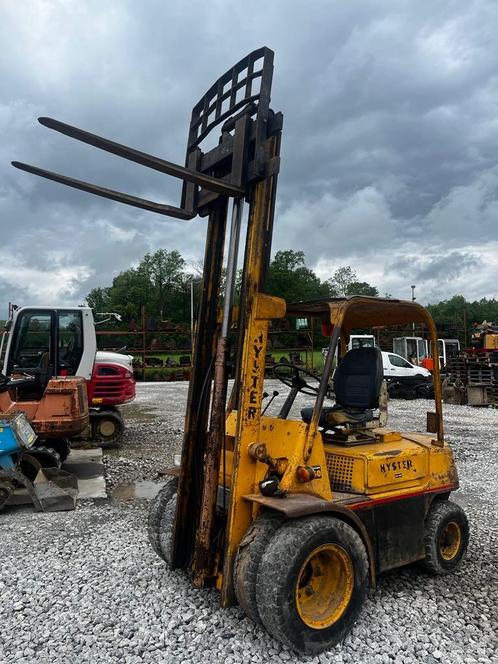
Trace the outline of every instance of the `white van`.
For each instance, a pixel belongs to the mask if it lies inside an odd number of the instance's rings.
[[[427,378],[431,377],[430,371],[420,366],[415,365],[396,353],[382,351],[382,356],[384,375],[385,379],[398,378]]]

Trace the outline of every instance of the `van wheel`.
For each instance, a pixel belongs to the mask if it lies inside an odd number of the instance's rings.
[[[448,574],[458,567],[467,549],[469,538],[469,528],[467,518],[462,508],[451,500],[433,502],[426,521],[424,540],[426,558],[420,562],[422,566],[426,571],[436,574]]]
[[[297,652],[310,655],[319,653],[330,648],[346,635],[360,612],[368,590],[368,560],[365,548],[359,535],[352,527],[336,518],[327,516],[314,516],[284,523],[270,541],[262,557],[258,571],[256,596],[259,615],[263,624],[273,637]]]

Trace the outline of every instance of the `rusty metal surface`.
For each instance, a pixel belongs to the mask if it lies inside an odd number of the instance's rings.
[[[214,83],[193,108],[189,134],[188,151],[195,149],[210,132],[214,128],[222,122],[235,115],[238,111],[246,106],[257,102],[256,111],[256,139],[259,148],[266,139],[266,123],[269,110],[270,95],[273,72],[273,52],[265,46],[252,52],[243,58],[225,73]],[[255,84],[259,79],[259,91],[255,91]]]
[[[173,567],[189,567],[193,559],[195,538],[199,520],[203,481],[204,454],[207,441],[208,420],[211,391],[211,382],[217,333],[217,316],[227,213],[227,199],[220,199],[214,204],[214,208],[209,218],[204,260],[204,271],[193,358],[192,374],[189,386],[184,435],[173,543]]]
[[[289,494],[284,498],[266,497],[261,494],[249,494],[242,496],[245,500],[259,504],[264,507],[276,510],[280,512],[289,518],[294,518],[323,512],[336,511],[348,511],[339,504],[338,499],[329,501],[310,494],[302,493]],[[356,497],[349,494],[350,502],[357,502],[360,498],[363,502],[366,496],[360,495]]]
[[[426,428],[427,432],[432,433],[437,433],[438,427],[437,422],[437,418],[436,413],[428,411],[426,414],[427,421],[426,424]]]
[[[212,571],[213,550],[211,546],[214,516],[216,505],[220,460],[225,433],[224,423],[227,386],[225,372],[227,341],[225,337],[220,337],[218,341],[215,363],[214,374],[213,397],[212,401],[210,430],[207,437],[204,455],[204,479],[195,547],[194,564],[194,585],[201,588]]]
[[[179,178],[184,182],[180,207],[167,206],[16,162],[16,167],[76,188],[123,203],[178,218],[188,219],[198,214],[209,217],[204,263],[203,289],[200,304],[186,417],[173,543],[173,567],[190,568],[194,560],[200,586],[207,575],[213,546],[223,546],[223,533],[213,534],[212,525],[222,447],[225,443],[224,426],[226,388],[226,341],[220,343],[215,366],[216,345],[219,334],[216,318],[220,295],[227,208],[227,196],[244,197],[250,204],[239,317],[240,336],[237,360],[237,380],[241,391],[241,370],[245,337],[251,316],[263,334],[269,321],[257,320],[251,307],[259,291],[264,291],[264,284],[270,257],[279,157],[282,116],[270,110],[270,98],[273,69],[273,52],[264,46],[247,55],[216,80],[192,110],[184,167],[106,139],[50,118],[39,119],[42,124],[65,135],[139,164]],[[248,515],[239,498],[236,509],[243,513],[241,521],[232,511],[231,531],[227,537],[232,537],[225,574],[224,596],[231,593],[231,559]],[[218,145],[204,155],[202,148],[203,140],[220,124],[222,133]],[[211,381],[215,371],[214,402]],[[211,405],[212,411],[211,426],[207,427]]]
[[[193,171],[185,167],[179,165],[134,149],[51,118],[42,117],[38,119],[42,125],[98,148],[126,159],[160,172],[204,187],[212,191],[228,196],[239,196],[244,193],[241,188],[224,182],[219,179],[197,171]]]
[[[13,401],[9,392],[0,392],[0,412],[8,414],[18,411],[24,412],[31,423],[37,434],[45,438],[58,438],[71,437],[82,432],[88,427],[89,417],[86,386],[84,378],[70,378],[54,378],[49,381],[41,399],[37,401]]]
[[[216,553],[212,545],[217,499],[221,451],[225,444],[225,415],[227,391],[227,376],[226,368],[228,353],[228,337],[234,296],[239,242],[243,203],[243,199],[234,199],[233,204],[229,246],[224,290],[223,313],[220,335],[218,339],[215,362],[210,424],[204,458],[204,481],[200,509],[199,523],[196,538],[194,562],[194,585],[201,588],[213,569],[213,564]],[[242,122],[240,117],[235,124]],[[224,501],[222,507],[227,509]],[[224,469],[226,459],[224,454]],[[246,115],[243,121],[247,121]]]

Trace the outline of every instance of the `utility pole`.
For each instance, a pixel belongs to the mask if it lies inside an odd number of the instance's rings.
[[[467,320],[466,301],[463,308],[463,326],[464,328],[463,343],[465,349],[467,346]]]
[[[192,274],[190,285],[190,296],[191,330],[191,355],[193,354],[194,342],[194,277]]]
[[[415,302],[416,299],[415,294],[415,290],[416,286],[415,285],[411,285],[411,293],[412,297],[411,298],[412,302]],[[415,337],[415,323],[412,323],[412,328],[413,334]]]

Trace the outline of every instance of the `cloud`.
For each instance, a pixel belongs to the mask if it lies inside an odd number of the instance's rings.
[[[278,225],[276,231],[276,240],[278,244],[298,247],[305,251],[307,257],[328,258],[331,254],[336,257],[349,256],[360,253],[370,253],[386,242],[390,242],[395,232],[394,223],[383,195],[372,187],[366,187],[340,199],[327,192],[318,200],[304,199],[293,201],[289,207],[278,213]]]
[[[439,238],[448,244],[459,243],[463,237],[475,239],[476,237],[493,238],[497,237],[498,220],[498,166],[481,172],[469,183],[455,187],[433,207],[426,219],[429,233],[433,236]]]
[[[106,154],[38,126],[35,117],[49,115],[182,164],[191,109],[215,78],[251,49],[266,44],[276,51],[272,107],[284,111],[284,131],[273,249],[304,249],[309,263],[326,276],[338,266],[350,263],[362,278],[395,295],[409,295],[410,280],[416,279],[420,301],[437,300],[459,291],[469,297],[493,296],[497,280],[498,90],[496,71],[496,34],[498,27],[498,4],[492,0],[469,3],[385,0],[375,3],[334,3],[318,0],[311,6],[291,0],[245,4],[218,0],[212,2],[169,0],[76,3],[63,0],[5,1],[0,10],[0,39],[2,44],[0,106],[0,219],[3,230],[0,314],[12,298],[42,304],[45,297],[61,298],[61,303],[80,303],[92,287],[109,284],[115,274],[137,262],[146,251],[178,249],[190,262],[202,258],[206,220],[183,222],[163,219],[14,171],[9,164],[14,158],[159,201],[179,204],[180,182]]]
[[[443,284],[452,282],[464,272],[471,268],[475,268],[480,266],[481,262],[480,258],[473,254],[465,253],[458,251],[452,251],[448,254],[430,254],[423,256],[414,256],[411,260],[407,260],[407,251],[402,258],[398,258],[386,266],[387,272],[398,272],[401,276],[406,277],[412,281],[436,281]]]
[[[15,256],[2,250],[0,254],[0,279],[1,291],[9,293],[9,302],[20,296],[24,297],[29,296],[31,301],[41,301],[48,305],[55,304],[61,299],[71,298],[78,293],[79,282],[88,277],[88,268],[84,265],[72,264],[68,267],[62,257],[54,253],[49,257],[52,261],[52,267],[50,271],[27,265],[21,256]]]

